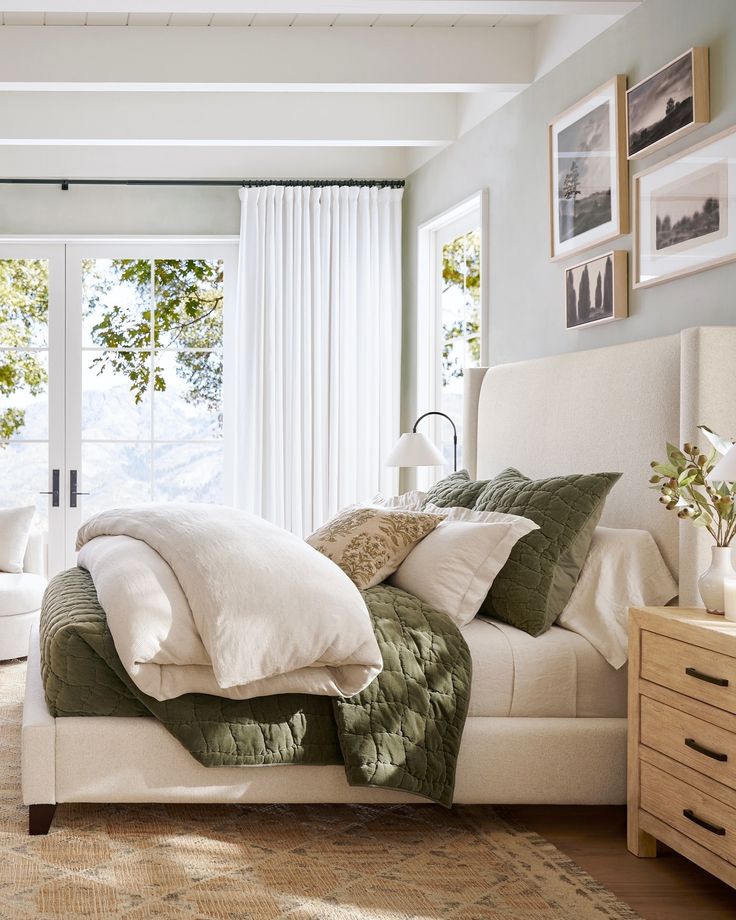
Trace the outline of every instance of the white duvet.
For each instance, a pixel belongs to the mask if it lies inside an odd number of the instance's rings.
[[[254,516],[226,507],[190,504],[150,505],[102,512],[84,524],[77,535],[78,565],[90,571],[121,662],[135,684],[144,692],[160,701],[197,691],[238,700],[281,693],[306,693],[348,697],[365,688],[382,670],[382,660],[365,603],[357,589],[340,568],[301,539]]]

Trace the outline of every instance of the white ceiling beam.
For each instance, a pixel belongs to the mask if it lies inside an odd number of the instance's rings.
[[[410,171],[406,148],[329,148],[309,147],[298,151],[286,148],[181,148],[174,157],[168,148],[91,147],[0,147],[0,178],[166,178],[170,179],[311,178],[401,178]],[[0,234],[3,231],[2,211],[14,187],[0,185]],[[71,193],[81,193],[80,189],[73,187]],[[15,206],[22,208],[21,198]]]
[[[456,138],[456,96],[449,94],[297,94],[223,94],[203,93],[193,94],[7,93],[0,95],[0,146],[224,146],[321,146],[441,146]]]
[[[168,12],[223,14],[301,14],[332,15],[345,14],[368,15],[515,15],[624,14],[639,6],[642,0],[0,0],[0,11],[27,12]]]
[[[0,27],[0,90],[113,90],[278,91],[455,92],[521,88],[532,81],[534,66],[534,28],[513,27],[489,29],[459,28],[370,29],[349,27],[296,29],[268,28],[125,28],[100,26],[41,29],[33,27]]]

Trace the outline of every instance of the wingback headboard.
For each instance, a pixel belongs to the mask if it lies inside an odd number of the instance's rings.
[[[688,524],[680,525],[675,515],[664,510],[648,485],[648,464],[653,457],[664,459],[665,442],[698,441],[697,425],[704,424],[728,436],[736,436],[736,326],[695,328],[661,338],[470,371],[466,376],[464,456],[473,476],[488,478],[510,465],[533,477],[575,472],[620,471],[623,475],[607,500],[601,524],[612,527],[646,529],[652,533],[673,573],[679,574],[681,603],[698,603],[696,576],[708,566],[708,537]]]

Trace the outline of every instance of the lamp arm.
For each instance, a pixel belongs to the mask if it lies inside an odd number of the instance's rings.
[[[429,411],[423,414],[415,421],[412,432],[416,434],[418,424],[425,418],[432,415],[440,416],[449,421],[452,427],[453,433],[454,463],[454,471],[457,471],[457,450],[458,438],[456,425],[450,416],[440,411]]]

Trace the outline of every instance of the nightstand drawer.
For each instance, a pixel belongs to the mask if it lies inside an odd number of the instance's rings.
[[[736,658],[716,652],[648,631],[644,629],[641,634],[641,677],[690,697],[713,705],[736,714]]]
[[[736,810],[646,762],[641,763],[641,790],[640,807],[674,829],[732,863],[736,863]]]
[[[736,734],[701,719],[642,695],[641,708],[640,739],[641,743],[724,784],[732,789],[736,789]]]

